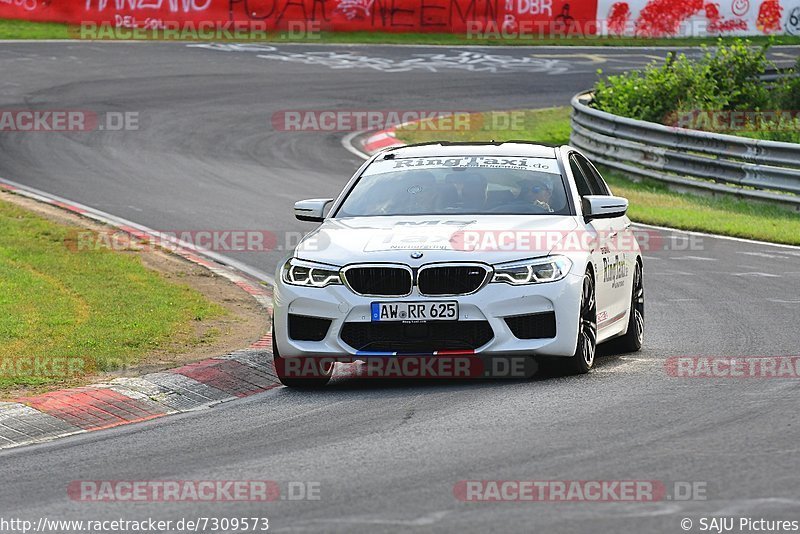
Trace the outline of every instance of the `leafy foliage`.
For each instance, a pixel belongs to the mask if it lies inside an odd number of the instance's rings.
[[[731,129],[721,128],[717,120],[706,121],[702,128],[756,138],[795,142],[800,142],[800,121],[786,113],[800,109],[800,78],[788,77],[772,84],[762,81],[762,75],[777,66],[766,57],[770,44],[754,47],[750,41],[739,39],[728,46],[721,42],[714,50],[704,45],[700,57],[690,57],[685,54],[670,54],[664,66],[653,63],[642,71],[634,71],[606,78],[596,83],[594,106],[600,110],[631,118],[671,125],[675,125],[675,116],[695,113],[746,112],[737,116],[746,118]],[[800,60],[795,71],[800,73]]]

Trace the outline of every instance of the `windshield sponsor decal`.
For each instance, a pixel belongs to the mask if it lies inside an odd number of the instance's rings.
[[[522,170],[560,174],[557,161],[553,159],[530,158],[520,157],[496,157],[471,156],[467,157],[448,157],[414,158],[379,161],[374,163],[365,174],[374,174],[406,169],[428,169],[437,168],[462,169],[491,168],[515,170]]]

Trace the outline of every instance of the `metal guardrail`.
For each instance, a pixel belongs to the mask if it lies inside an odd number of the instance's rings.
[[[588,154],[598,163],[636,177],[655,179],[680,188],[697,190],[709,193],[718,193],[782,204],[800,211],[800,144],[758,140],[673,127],[621,117],[589,107],[593,97],[591,91],[574,96],[573,101],[571,144]]]

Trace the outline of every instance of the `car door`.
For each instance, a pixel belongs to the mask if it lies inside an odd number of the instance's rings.
[[[630,222],[627,216],[623,216],[604,220],[604,235],[601,271],[598,278],[597,285],[603,287],[604,293],[609,300],[607,304],[607,314],[602,320],[598,317],[598,329],[607,329],[609,335],[623,328],[625,324],[623,320],[629,308],[633,270],[633,252],[624,243],[628,243],[628,239],[623,239],[629,230]],[[583,170],[593,195],[611,196],[611,192],[602,177],[593,164],[577,152],[574,157]]]
[[[612,219],[595,219],[585,224],[585,230],[595,237],[593,241],[594,248],[589,251],[592,263],[595,267],[595,289],[597,305],[598,340],[604,338],[602,328],[615,313],[613,304],[615,299],[613,289],[606,279],[607,266],[613,261],[611,250],[607,241],[607,236],[611,233]],[[568,157],[569,166],[573,176],[578,193],[582,200],[584,196],[603,194],[587,173],[587,169],[582,163],[583,157],[576,152],[571,152]]]

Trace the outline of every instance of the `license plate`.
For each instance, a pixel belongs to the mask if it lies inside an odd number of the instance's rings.
[[[458,303],[454,301],[446,301],[444,302],[407,302],[387,303],[373,302],[371,305],[371,322],[408,321],[457,321],[459,317],[458,308]]]

